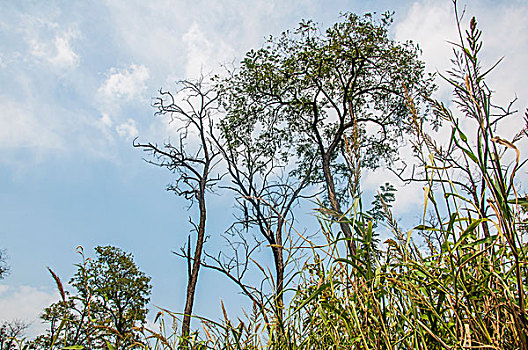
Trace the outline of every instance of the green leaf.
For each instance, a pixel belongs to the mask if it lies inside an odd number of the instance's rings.
[[[294,314],[300,310],[307,304],[313,300],[326,289],[331,285],[329,282],[327,282],[320,285],[314,292],[299,305],[290,316],[290,318]]]
[[[360,265],[358,264],[362,264],[365,265],[365,263],[355,256],[353,255],[350,256],[353,260],[342,258],[335,259],[336,262],[343,262],[347,264],[352,265],[355,269],[357,271],[365,278],[368,278],[367,274],[364,268]]]
[[[452,250],[456,250],[467,238],[470,234],[474,232],[474,231],[482,222],[487,221],[489,220],[485,218],[481,218],[483,219],[477,219],[472,221],[472,222],[464,231],[458,240],[453,247]]]
[[[462,141],[467,142],[467,136],[459,129],[458,128],[459,135]]]
[[[418,225],[413,228],[414,230],[431,231],[440,231],[439,229],[431,226],[423,225]]]
[[[497,235],[493,235],[491,236],[477,240],[476,240],[465,245],[461,248],[468,248],[479,245],[487,244],[493,242],[497,237]]]
[[[525,208],[528,208],[528,198],[519,198],[517,199],[512,199],[508,200],[508,203],[513,204],[518,204]]]
[[[53,347],[53,346],[57,340],[58,336],[59,336],[60,332],[64,326],[67,322],[67,318],[65,316],[61,321],[61,322],[56,332],[56,333],[53,338],[51,343],[51,347]]]
[[[472,161],[478,164],[478,159],[474,154],[474,153],[469,150],[462,147],[461,148],[465,154],[467,154]]]
[[[374,288],[377,289],[379,287],[381,274],[381,266],[378,266],[375,271],[375,277]]]
[[[107,345],[108,350],[115,350],[114,346],[107,340],[105,340],[105,341]]]

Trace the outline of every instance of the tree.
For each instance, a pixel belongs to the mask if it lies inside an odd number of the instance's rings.
[[[2,249],[0,249],[0,280],[4,278],[9,272],[9,267],[6,262],[6,251]]]
[[[0,350],[15,350],[17,347],[17,343],[20,342],[24,332],[28,328],[27,324],[19,320],[13,320],[15,321],[3,322],[0,326]]]
[[[282,324],[284,301],[284,290],[288,272],[287,268],[298,249],[293,232],[293,208],[299,200],[314,196],[304,193],[310,183],[308,177],[300,178],[291,175],[288,165],[283,156],[292,145],[282,139],[264,133],[254,137],[250,133],[234,134],[230,124],[224,119],[220,124],[221,140],[216,143],[223,157],[231,183],[224,187],[236,194],[236,205],[239,210],[239,215],[235,215],[235,221],[228,231],[226,238],[233,249],[231,256],[224,249],[216,256],[206,254],[211,262],[203,262],[204,266],[219,271],[235,282],[259,309],[269,325],[266,314],[268,301],[279,324]],[[270,296],[263,292],[262,284],[257,288],[246,283],[244,278],[250,264],[254,263],[253,253],[261,246],[264,242],[272,255],[274,276],[257,264],[258,270],[264,274],[263,279],[270,282],[272,290]],[[257,238],[252,245],[246,235],[253,232]],[[266,121],[272,130],[276,121],[271,119]],[[310,166],[314,166],[313,160]]]
[[[59,278],[50,270],[56,282],[61,295],[61,300],[45,309],[41,317],[50,327],[46,334],[37,338],[35,343],[45,348],[49,348],[53,345],[68,346],[79,345],[88,348],[103,348],[108,343],[112,345],[114,349],[134,348],[139,341],[139,336],[134,327],[145,324],[151,287],[150,278],[137,268],[130,253],[125,252],[119,248],[111,246],[95,247],[96,259],[85,259],[81,247],[80,252],[83,258],[82,263],[77,265],[78,269],[76,273],[70,281],[70,285],[76,290],[73,296],[65,291]]]
[[[423,63],[418,60],[419,49],[410,42],[398,43],[388,37],[388,29],[392,21],[390,14],[385,14],[377,21],[371,13],[364,16],[346,13],[342,21],[323,32],[311,21],[302,22],[294,32],[287,31],[277,38],[270,38],[262,49],[248,51],[239,70],[232,72],[228,78],[218,80],[218,87],[227,115],[225,119],[230,134],[239,137],[253,137],[258,134],[265,135],[273,139],[280,138],[295,145],[294,152],[285,155],[291,162],[296,161],[296,169],[291,173],[303,178],[310,178],[312,183],[322,183],[335,219],[339,220],[341,230],[349,242],[349,252],[355,254],[355,244],[341,205],[345,192],[340,183],[346,186],[347,168],[344,162],[344,138],[352,133],[353,126],[358,124],[363,150],[361,162],[363,168],[375,168],[384,162],[392,162],[397,156],[397,142],[409,127],[408,119],[410,115],[405,105],[405,90],[415,97],[429,95],[433,89],[431,80],[425,76]],[[317,160],[319,167],[311,167],[313,158]],[[269,120],[275,120],[270,126]]]
[[[187,340],[189,336],[194,300],[202,258],[203,247],[206,237],[206,220],[207,216],[206,193],[221,179],[212,173],[219,160],[219,152],[216,148],[213,140],[214,126],[214,117],[218,107],[218,97],[215,90],[207,87],[203,82],[203,77],[196,81],[180,81],[181,88],[175,96],[171,92],[160,90],[160,95],[154,105],[158,110],[156,115],[170,115],[171,122],[180,123],[178,127],[179,141],[174,144],[169,141],[162,147],[151,143],[144,144],[134,141],[134,147],[138,147],[151,154],[154,159],[150,163],[167,169],[177,174],[176,182],[168,186],[168,190],[194,203],[198,203],[199,216],[197,224],[191,217],[190,221],[196,233],[196,240],[194,244],[194,252],[191,251],[191,237],[189,236],[186,248],[182,249],[182,255],[187,259],[188,267],[188,278],[182,332],[183,345],[187,344]]]

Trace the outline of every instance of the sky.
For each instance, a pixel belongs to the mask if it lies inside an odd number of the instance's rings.
[[[226,0],[222,1],[153,0],[145,1],[94,0],[90,1],[0,1],[0,191],[0,248],[6,249],[11,272],[0,284],[0,320],[20,319],[32,323],[31,333],[43,330],[37,318],[43,308],[58,299],[54,282],[45,267],[51,267],[66,283],[73,274],[80,259],[75,247],[82,246],[86,255],[93,255],[93,247],[100,245],[116,245],[133,254],[137,265],[152,278],[153,289],[150,309],[157,305],[176,311],[182,311],[185,292],[186,274],[184,261],[171,253],[183,245],[189,232],[187,202],[164,190],[173,177],[168,171],[147,164],[141,151],[132,147],[132,140],[137,136],[142,141],[162,142],[176,132],[165,120],[155,116],[151,104],[159,89],[174,89],[176,81],[221,71],[222,64],[237,64],[248,50],[260,47],[267,37],[295,27],[303,19],[312,19],[325,28],[338,21],[341,12],[350,11],[357,13],[395,11],[390,37],[400,41],[412,40],[419,44],[429,72],[444,71],[449,68],[452,48],[448,41],[456,41],[457,36],[451,0],[386,1],[315,1]],[[503,1],[474,0],[460,3],[466,10],[465,25],[474,14],[484,32],[483,62],[489,66],[504,55],[505,59],[489,79],[499,102],[505,103],[517,96],[517,109],[523,111],[528,105],[528,85],[525,65],[528,59],[528,3],[520,0]],[[220,315],[220,298],[233,310],[247,302],[233,285],[217,274],[204,270],[198,285],[195,313],[208,317]],[[211,216],[208,225],[211,235],[221,234],[231,221],[224,208],[232,206],[232,198],[216,196],[209,203]],[[421,202],[422,196],[399,195],[395,207],[399,216],[413,211]],[[374,189],[387,179],[387,172],[364,175],[364,187]],[[436,97],[449,100],[449,90],[442,84]],[[512,125],[503,136],[513,133],[517,126]]]

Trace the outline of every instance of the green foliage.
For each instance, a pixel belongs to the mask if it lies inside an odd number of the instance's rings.
[[[424,64],[418,60],[418,49],[411,43],[398,43],[388,38],[388,29],[392,21],[390,14],[385,14],[378,19],[373,15],[358,16],[352,13],[345,13],[342,21],[323,32],[312,21],[302,22],[294,32],[287,31],[277,38],[270,38],[263,48],[248,52],[239,69],[228,78],[218,82],[222,104],[228,114],[223,121],[224,135],[233,148],[241,144],[252,144],[254,149],[267,154],[281,153],[282,159],[298,158],[295,173],[300,176],[309,176],[314,183],[323,181],[322,173],[312,171],[310,165],[315,157],[320,162],[325,157],[331,160],[333,171],[345,176],[346,170],[339,157],[345,132],[352,129],[355,123],[359,124],[363,148],[370,151],[363,152],[362,167],[374,168],[386,161],[393,160],[397,152],[397,142],[408,127],[409,112],[405,105],[404,86],[416,96],[428,96],[433,88],[430,80],[424,78]],[[366,130],[367,125],[375,126],[376,131],[368,134]]]
[[[136,348],[140,343],[140,336],[136,327],[143,325],[146,321],[147,309],[151,287],[149,283],[151,279],[138,269],[133,260],[132,255],[118,248],[109,246],[95,248],[96,254],[96,259],[85,258],[81,247],[80,252],[83,262],[77,265],[78,269],[76,273],[70,281],[70,285],[76,290],[72,296],[65,292],[59,279],[52,273],[62,294],[62,300],[47,307],[41,317],[43,321],[49,325],[48,333],[37,338],[35,342],[40,348],[46,348],[70,346],[81,346],[87,348],[102,348],[108,341],[115,349]]]
[[[27,329],[28,325],[18,320],[9,322],[5,321],[0,324],[0,350],[14,350],[21,347],[24,343],[23,334],[26,329]]]
[[[9,267],[6,262],[6,250],[2,249],[0,249],[0,280],[4,278],[9,272]]]
[[[395,201],[395,195],[396,189],[390,183],[386,182],[385,184],[380,186],[380,190],[378,192],[374,197],[374,200],[372,201],[371,208],[367,212],[373,220],[375,224],[382,221],[386,219],[386,212],[392,207],[391,203]]]

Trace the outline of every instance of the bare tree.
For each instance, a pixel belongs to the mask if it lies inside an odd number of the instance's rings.
[[[153,159],[147,161],[152,164],[166,168],[176,174],[176,181],[166,189],[184,198],[192,204],[197,203],[199,212],[197,221],[190,217],[190,222],[196,235],[193,253],[190,234],[186,250],[188,273],[188,279],[182,329],[182,345],[186,347],[189,334],[195,294],[202,257],[203,247],[206,237],[206,220],[207,216],[206,193],[220,180],[220,176],[214,174],[213,171],[221,157],[212,140],[214,129],[214,117],[218,109],[217,95],[213,89],[209,89],[203,82],[203,77],[196,81],[179,81],[181,87],[176,94],[166,91],[160,90],[160,95],[153,104],[158,110],[155,115],[167,115],[171,118],[170,122],[178,124],[178,143],[167,142],[162,146],[150,143],[145,144],[134,141],[134,146],[140,148],[151,154]]]
[[[295,168],[286,161],[288,153],[293,151],[292,145],[283,138],[262,134],[255,137],[248,129],[246,133],[233,133],[233,125],[226,117],[220,124],[222,139],[217,145],[227,165],[227,172],[231,179],[230,185],[224,186],[236,194],[236,205],[239,214],[235,216],[235,221],[228,231],[229,235],[225,236],[233,250],[233,255],[222,253],[215,256],[208,254],[208,258],[213,263],[203,263],[207,267],[219,271],[236,283],[261,311],[265,318],[266,308],[271,307],[279,325],[283,324],[284,292],[287,275],[287,269],[299,247],[297,243],[299,237],[293,233],[293,208],[300,199],[312,197],[316,194],[305,191],[310,184],[309,176],[316,161],[304,165],[309,169],[303,176],[294,175]],[[262,286],[256,287],[245,282],[245,276],[250,264],[264,274],[263,281],[271,282],[271,296],[264,295]],[[268,273],[265,267],[258,263],[253,255],[262,244],[269,248],[273,261],[273,274]],[[276,128],[271,124],[278,123],[277,119],[269,118],[266,122],[270,128]],[[253,234],[255,238],[252,243],[247,234]],[[257,124],[250,128],[259,128]]]

